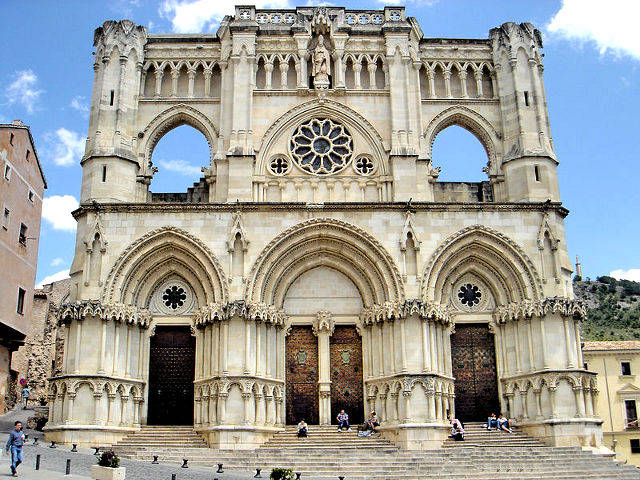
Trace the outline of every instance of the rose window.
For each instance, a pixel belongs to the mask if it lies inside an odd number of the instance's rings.
[[[187,297],[185,290],[181,287],[176,285],[166,288],[163,294],[162,299],[165,305],[175,310],[179,307],[182,307]]]
[[[471,307],[478,305],[482,296],[482,293],[478,287],[478,286],[467,283],[468,284],[463,284],[460,288],[457,296],[461,303],[466,306]]]
[[[351,160],[353,149],[353,139],[345,127],[339,123],[329,119],[313,119],[297,127],[290,142],[290,150],[296,164],[303,170],[310,173],[321,175],[335,174],[345,168]]]

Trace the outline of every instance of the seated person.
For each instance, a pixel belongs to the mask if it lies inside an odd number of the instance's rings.
[[[491,415],[488,419],[486,427],[489,431],[493,428],[499,429],[498,428],[498,422],[495,413],[491,413]]]
[[[308,436],[307,431],[308,427],[304,419],[303,419],[298,423],[297,430],[298,428],[297,436],[303,438],[301,437],[306,437]]]
[[[350,430],[349,419],[348,414],[346,414],[344,409],[342,410],[341,410],[337,417],[338,425],[338,430],[342,432],[343,428],[347,430],[348,431]]]
[[[370,415],[367,419],[365,423],[365,428],[366,430],[370,430],[373,432],[377,432],[376,428],[380,426],[380,424],[378,418],[375,411],[372,411]]]
[[[451,436],[454,440],[459,441],[464,440],[464,434],[465,432],[462,423],[457,419],[450,417],[450,422],[452,426],[451,429]]]
[[[497,419],[498,425],[498,429],[501,430],[511,433],[513,433],[512,429],[511,428],[511,421],[503,416],[504,415],[500,414]]]

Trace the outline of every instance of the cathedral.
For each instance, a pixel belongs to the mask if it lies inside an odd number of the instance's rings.
[[[357,423],[375,409],[384,436],[405,449],[438,449],[448,434],[449,415],[470,422],[502,411],[524,430],[550,445],[601,445],[595,374],[583,368],[579,326],[587,311],[573,296],[564,225],[568,211],[561,204],[543,77],[541,33],[529,23],[505,23],[481,39],[430,38],[402,7],[367,10],[309,6],[275,11],[237,5],[234,16],[225,16],[216,33],[154,34],[128,20],[106,22],[94,33],[94,78],[79,209],[73,213],[78,223],[69,299],[56,312],[66,339],[61,371],[49,382],[47,440],[88,445],[113,443],[146,425],[191,425],[215,449],[255,449],[290,423],[331,424],[341,408]],[[190,125],[206,138],[210,154],[198,183],[183,193],[154,193],[154,149],[164,134],[181,125]],[[432,162],[432,145],[439,132],[454,124],[471,132],[486,150],[485,182],[439,182],[440,166]]]

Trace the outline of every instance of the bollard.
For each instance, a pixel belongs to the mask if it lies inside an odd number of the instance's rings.
[[[222,473],[224,472],[223,468],[223,464],[221,463],[222,464],[218,464],[218,471],[217,469],[216,473]]]
[[[182,464],[181,468],[188,468],[187,461],[188,463],[188,459],[184,458],[183,459],[183,466]]]
[[[58,448],[56,447],[56,443],[55,441],[51,441],[51,446],[50,444],[49,448]]]
[[[71,467],[71,459],[67,459],[66,462],[65,476],[66,475],[70,475]]]
[[[35,470],[39,470],[40,466],[41,455],[39,454],[37,454],[36,457]]]
[[[338,476],[338,479],[340,480],[344,480],[345,477],[343,476]]]
[[[158,455],[153,455],[153,461],[150,463],[154,464],[158,464],[159,463],[158,460]]]
[[[256,468],[256,475],[255,473],[254,478],[262,478],[260,473],[261,471],[261,469]]]
[[[78,452],[77,448],[77,444],[71,444],[73,445],[71,451],[72,452]]]
[[[296,472],[296,480],[302,479],[301,478],[302,473],[298,472]]]
[[[173,473],[171,478],[173,479],[171,480],[176,480],[176,475],[177,474]]]
[[[99,456],[100,454],[100,447],[92,446],[94,447],[90,447],[93,448],[95,450],[93,455],[95,456]]]
[[[38,445],[38,437],[36,436],[35,435],[33,445]]]

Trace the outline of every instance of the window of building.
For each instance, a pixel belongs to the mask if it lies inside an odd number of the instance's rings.
[[[636,401],[634,400],[625,400],[625,407],[627,424],[638,421],[637,420],[637,416]],[[638,425],[633,425],[636,426]]]
[[[30,160],[30,151],[28,148],[26,151],[26,156],[25,158],[28,163]]]
[[[10,180],[11,172],[11,167],[7,164],[4,169],[4,176],[5,180]]]
[[[106,182],[107,174],[107,167],[108,166],[104,165],[102,167],[102,182]]]
[[[583,368],[584,370],[588,370],[588,363],[586,362],[583,363]]]
[[[534,171],[535,181],[538,182],[540,181],[540,176],[539,167],[538,165],[534,165]]]
[[[631,374],[630,362],[621,362],[621,375],[626,376],[632,375]]]
[[[114,104],[114,94],[115,96],[114,90],[111,90],[110,93],[110,106],[113,106]]]
[[[528,91],[524,91],[524,96],[525,106],[530,106],[530,100],[529,93]]]
[[[631,453],[640,453],[640,439],[630,439],[630,443]]]
[[[34,192],[30,190],[28,194],[28,197],[29,201],[33,203],[34,201]]]
[[[4,210],[2,226],[5,230],[7,230],[9,225],[10,215],[10,211],[9,209],[5,207]]]
[[[19,243],[23,245],[24,246],[26,246],[27,232],[27,227],[25,224],[21,223],[19,235]]]
[[[15,135],[12,133],[10,133],[10,142],[9,142],[12,147],[13,145],[13,143]]]
[[[25,289],[24,289],[20,287],[18,288],[17,307],[17,313],[19,314],[23,314],[24,308],[25,293],[26,293]]]

